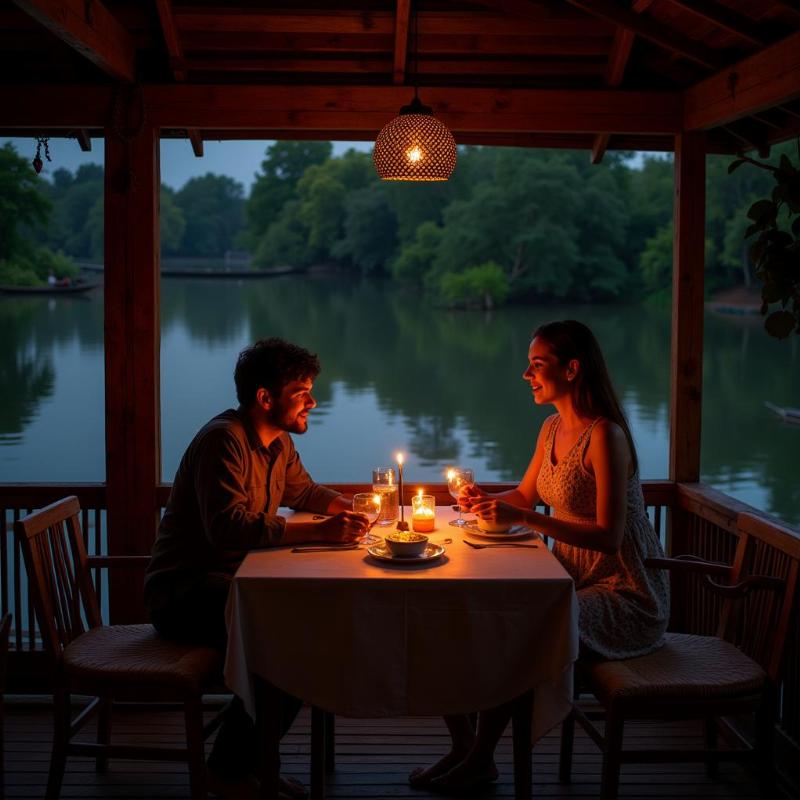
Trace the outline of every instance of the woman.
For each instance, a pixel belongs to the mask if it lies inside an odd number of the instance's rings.
[[[645,568],[644,559],[664,554],[646,514],[633,439],[611,383],[600,348],[592,332],[580,322],[570,320],[543,325],[534,332],[523,379],[529,383],[535,404],[552,404],[558,412],[544,421],[531,462],[516,489],[491,495],[473,486],[460,497],[462,508],[492,522],[530,525],[555,540],[553,552],[574,579],[579,607],[579,629],[582,657],[616,659],[639,656],[661,647],[668,617],[669,599],[666,572]],[[457,792],[497,778],[493,751],[509,720],[511,703],[480,714],[476,733],[467,716],[445,717],[453,741],[451,752],[431,766],[412,772],[410,785]],[[552,507],[553,517],[530,510],[540,501]]]

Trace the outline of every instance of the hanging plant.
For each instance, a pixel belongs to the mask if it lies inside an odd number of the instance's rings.
[[[772,336],[782,339],[794,332],[800,335],[800,172],[787,155],[782,154],[777,167],[743,155],[729,165],[728,174],[746,163],[771,172],[776,182],[770,197],[758,200],[749,209],[747,215],[752,222],[744,234],[745,239],[758,235],[749,248],[749,256],[757,277],[762,283],[761,295],[762,299],[761,312],[766,318],[764,323],[766,331]],[[770,311],[770,305],[780,304],[780,309]],[[797,147],[800,154],[800,140]]]

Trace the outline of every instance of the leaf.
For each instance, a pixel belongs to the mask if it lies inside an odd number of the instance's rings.
[[[781,339],[787,338],[791,333],[795,327],[796,321],[795,317],[791,312],[785,311],[776,311],[768,316],[765,320],[765,328],[770,335],[776,338]]]
[[[792,232],[796,238],[800,238],[800,215],[793,222],[791,226]]]
[[[757,239],[749,249],[749,258],[752,263],[757,264],[761,259],[766,248],[766,242],[762,239]]]
[[[778,283],[768,282],[763,285],[761,293],[763,302],[769,304],[779,302],[785,297],[783,289]]]
[[[777,207],[771,200],[763,199],[754,203],[747,212],[747,217],[758,222],[775,219],[777,215]]]
[[[790,176],[794,175],[796,171],[787,155],[785,154],[781,154],[779,162],[779,169],[783,172]]]
[[[744,234],[743,238],[747,239],[748,238],[758,232],[762,230],[762,226],[758,223],[754,223],[749,225]]]
[[[732,162],[728,165],[727,172],[730,175],[743,164],[746,163],[744,159],[737,159]]]

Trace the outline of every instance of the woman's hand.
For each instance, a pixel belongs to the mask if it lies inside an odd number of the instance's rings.
[[[503,524],[517,524],[526,522],[525,513],[523,509],[501,500],[489,497],[483,497],[472,502],[470,510],[480,518],[488,521]]]
[[[473,511],[473,507],[475,503],[488,496],[488,495],[475,485],[473,484],[461,488],[457,500],[459,506],[462,512],[469,513]]]

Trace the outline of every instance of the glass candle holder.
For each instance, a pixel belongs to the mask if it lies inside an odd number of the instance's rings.
[[[398,489],[394,467],[380,467],[372,470],[372,486],[373,492],[381,497],[381,511],[376,525],[383,526],[391,525],[399,516]]]
[[[424,533],[428,533],[434,531],[435,519],[435,497],[432,495],[418,494],[412,497],[412,527],[415,532]]]

